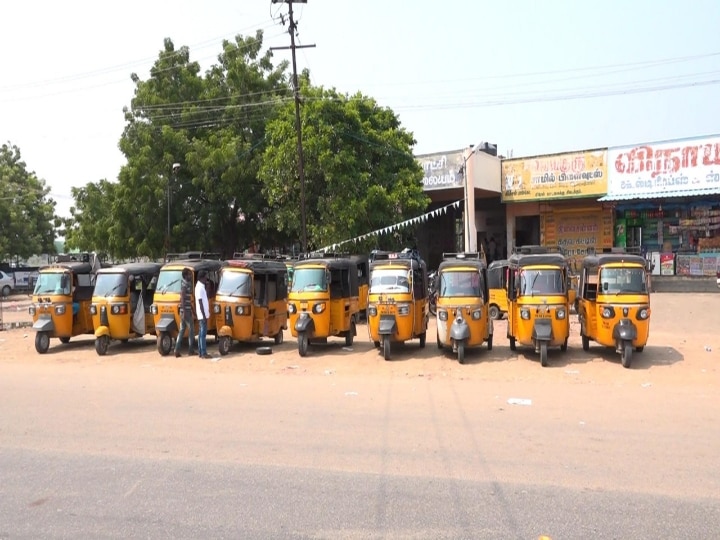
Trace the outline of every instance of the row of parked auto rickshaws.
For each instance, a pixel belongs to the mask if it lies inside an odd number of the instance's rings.
[[[289,328],[303,357],[311,344],[327,342],[330,337],[345,338],[345,346],[352,346],[360,317],[365,317],[370,338],[386,360],[390,360],[393,344],[418,339],[421,348],[425,346],[429,317],[429,294],[426,264],[413,249],[400,252],[373,251],[370,255],[310,254],[287,261],[260,255],[236,255],[227,262],[200,252],[173,256],[165,263],[132,263],[107,266],[87,256],[80,260],[62,259],[40,270],[30,309],[36,331],[35,346],[39,353],[47,352],[51,337],[66,343],[74,336],[94,333],[97,354],[105,355],[112,340],[123,341],[155,334],[159,353],[166,356],[173,349],[180,324],[180,292],[183,270],[190,270],[195,283],[200,270],[206,271],[211,313],[207,332],[217,338],[220,355],[228,354],[234,341],[255,341],[266,336],[281,344],[284,330]],[[437,347],[454,353],[463,364],[466,349],[487,345],[489,351],[493,345],[493,321],[507,313],[509,347],[515,351],[518,345],[533,347],[546,367],[548,347],[568,348],[570,306],[575,306],[580,322],[583,348],[587,350],[591,340],[619,351],[625,368],[630,366],[633,351],[642,351],[648,339],[650,310],[647,265],[641,256],[612,253],[585,257],[576,293],[565,256],[537,246],[522,247],[507,260],[486,264],[482,253],[445,253],[437,273]]]

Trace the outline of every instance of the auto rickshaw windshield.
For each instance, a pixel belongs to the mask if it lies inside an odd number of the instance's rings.
[[[440,288],[439,292],[440,296],[454,296],[483,297],[484,286],[481,276],[477,271],[449,271],[441,273]]]
[[[45,272],[41,272],[38,277],[35,287],[34,292],[35,295],[44,294],[57,294],[70,295],[70,277],[68,273],[60,272],[55,272],[51,273]]]
[[[182,270],[180,269],[174,269],[170,270],[160,270],[158,281],[155,289],[162,294],[169,293],[175,293],[179,294],[181,292]]]
[[[406,293],[410,291],[410,284],[407,270],[399,269],[377,269],[372,272],[370,284],[369,292],[374,294],[392,292],[401,292]]]
[[[100,273],[97,277],[94,290],[94,296],[102,296],[106,297],[111,296],[118,296],[122,297],[127,296],[127,276],[123,273]]]
[[[247,297],[251,296],[251,283],[252,285],[251,275],[245,272],[229,271],[225,271],[221,275],[217,293],[221,295]]]
[[[292,285],[291,292],[323,291],[327,291],[327,276],[324,268],[295,268],[292,279]]]
[[[529,296],[540,295],[560,295],[565,294],[565,284],[562,275],[562,271],[558,269],[526,269],[521,271],[519,276],[520,294]]]
[[[600,274],[600,281],[603,293],[614,294],[647,294],[645,275],[644,269],[638,268],[602,268]]]

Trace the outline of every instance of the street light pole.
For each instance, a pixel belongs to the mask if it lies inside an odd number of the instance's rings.
[[[478,144],[470,147],[470,151],[467,156],[463,155],[463,176],[464,198],[464,246],[465,252],[475,251],[472,246],[473,243],[470,238],[470,210],[469,197],[470,193],[469,184],[470,177],[467,172],[467,166],[468,162],[477,151],[481,148],[482,142]],[[473,186],[472,195],[474,198],[474,188]]]

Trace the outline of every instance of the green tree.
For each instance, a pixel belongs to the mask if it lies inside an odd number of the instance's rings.
[[[359,93],[353,95],[339,94],[336,90],[310,86],[308,73],[303,73],[301,118],[302,126],[308,247],[314,249],[348,239],[418,215],[424,211],[429,201],[422,188],[422,170],[413,155],[412,148],[415,143],[413,135],[401,127],[399,119],[392,110],[379,106],[375,100]],[[298,178],[294,104],[288,102],[268,125],[263,160],[259,175],[272,210],[268,216],[268,226],[287,233],[296,238],[301,238],[301,188]],[[356,249],[366,249],[389,239],[372,239]]]
[[[218,250],[227,255],[256,239],[264,230],[261,226],[261,210],[267,206],[258,185],[257,172],[265,135],[265,124],[273,109],[287,97],[286,63],[274,68],[269,51],[262,54],[262,31],[252,37],[236,37],[235,42],[225,41],[217,62],[202,78],[199,65],[191,60],[187,46],[176,50],[170,38],[166,40],[148,80],[144,81],[135,76],[136,91],[130,108],[124,111],[127,123],[119,147],[128,160],[120,172],[112,218],[119,224],[111,233],[109,241],[123,256],[148,255],[159,256],[163,251]],[[166,238],[168,196],[170,200],[171,238]]]
[[[34,172],[28,171],[26,165],[22,160],[19,148],[9,143],[0,146],[0,222],[3,226],[0,230],[0,260],[16,257],[27,258],[33,255],[55,253],[54,242],[55,238],[54,221],[55,201],[49,197],[50,188],[46,186],[45,181],[38,178]]]
[[[101,180],[95,183],[89,183],[83,187],[71,187],[71,193],[75,203],[70,209],[70,217],[61,221],[65,228],[63,232],[66,248],[82,251],[97,251],[114,253],[111,241],[111,232],[115,226],[112,205],[116,197],[115,192],[117,184],[106,180]]]

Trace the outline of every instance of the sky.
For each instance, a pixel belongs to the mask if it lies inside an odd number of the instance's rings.
[[[312,83],[352,94],[359,91],[396,111],[403,126],[415,135],[415,155],[460,149],[484,141],[495,143],[502,155],[516,157],[674,139],[720,133],[720,2],[716,0],[603,0],[494,0],[364,0],[310,0],[294,4],[299,44],[316,46],[297,50],[298,70],[309,69]],[[69,215],[71,188],[104,179],[116,180],[125,159],[117,146],[125,124],[122,109],[130,104],[134,90],[131,72],[146,80],[166,37],[172,38],[176,48],[187,46],[204,71],[216,62],[223,40],[263,30],[265,47],[288,46],[287,5],[266,0],[161,0],[85,1],[26,0],[3,3],[0,15],[0,142],[17,146],[28,169],[47,182],[60,215]],[[290,60],[290,51],[274,51],[276,61]]]

